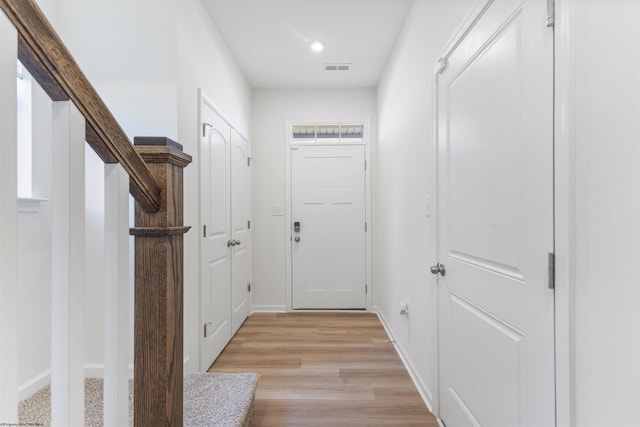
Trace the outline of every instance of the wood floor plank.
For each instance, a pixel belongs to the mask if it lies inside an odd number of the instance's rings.
[[[368,313],[306,312],[302,313],[258,313],[250,317],[211,367],[210,372],[258,372],[261,376],[256,393],[253,427],[310,426],[413,426],[436,427],[438,422],[428,411],[376,315]]]

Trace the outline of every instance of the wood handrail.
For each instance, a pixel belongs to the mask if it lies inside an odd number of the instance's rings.
[[[138,155],[126,134],[93,87],[34,0],[0,0],[0,7],[18,30],[18,57],[27,69],[54,101],[72,100],[87,122],[87,141],[105,163],[119,162],[130,176],[130,192],[146,212],[157,212],[161,205],[161,187],[147,167],[144,160]]]

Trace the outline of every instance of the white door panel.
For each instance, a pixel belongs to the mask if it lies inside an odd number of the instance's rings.
[[[230,238],[229,204],[230,200],[229,188],[230,174],[228,160],[230,149],[230,128],[206,103],[202,103],[202,120],[210,125],[204,128],[204,137],[201,133],[200,158],[201,198],[201,221],[203,228],[201,242],[201,321],[204,330],[200,332],[201,340],[200,370],[207,370],[231,338],[231,322],[229,286],[231,271],[230,253],[227,243]]]
[[[300,145],[292,150],[292,221],[300,223],[300,232],[293,232],[292,252],[293,309],[363,309],[366,305],[365,278],[365,178],[363,145],[339,146]]]
[[[547,288],[547,254],[553,251],[553,90],[552,71],[553,45],[552,30],[545,27],[546,1],[532,0],[521,1],[495,0],[449,55],[447,67],[440,73],[438,90],[439,210],[438,222],[439,260],[446,265],[446,276],[439,277],[440,295],[439,312],[440,344],[440,416],[448,427],[467,426],[553,426],[555,421],[553,316],[553,291]]]
[[[249,144],[232,128],[231,141],[231,167],[232,171],[231,192],[232,238],[236,243],[233,247],[232,274],[232,292],[231,296],[232,314],[232,334],[237,331],[249,314],[250,307],[248,286],[249,280],[249,262],[250,232],[248,228],[248,221],[250,217],[249,206]]]

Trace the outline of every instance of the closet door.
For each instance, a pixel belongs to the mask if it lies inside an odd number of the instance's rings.
[[[249,143],[232,128],[231,133],[231,169],[232,173],[231,184],[231,232],[233,244],[232,248],[231,301],[231,312],[232,334],[236,332],[248,315],[250,306],[249,295],[250,239],[249,223],[250,213],[249,185],[250,181],[249,154]]]
[[[231,269],[230,200],[230,169],[229,161],[231,149],[231,130],[228,124],[222,120],[209,103],[202,101],[201,106],[200,183],[201,220],[200,299],[201,329],[200,369],[205,372],[224,348],[231,337],[231,320],[230,287]]]

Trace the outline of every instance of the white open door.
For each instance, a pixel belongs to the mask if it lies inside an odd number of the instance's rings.
[[[546,0],[495,0],[488,5],[449,52],[438,78],[438,234],[438,259],[445,267],[439,276],[439,416],[447,426],[536,427],[555,426],[554,364],[554,291],[548,288],[548,255],[553,249],[553,31],[546,27]]]
[[[232,128],[231,133],[231,169],[232,173],[231,186],[231,201],[232,205],[231,214],[232,219],[231,224],[233,246],[232,247],[232,278],[231,295],[232,335],[236,332],[247,317],[250,311],[249,290],[249,267],[250,235],[249,226],[250,210],[249,187],[250,179],[249,156],[249,143]]]
[[[200,369],[206,371],[231,339],[231,308],[230,299],[231,251],[228,244],[231,239],[230,232],[230,177],[229,158],[231,147],[231,129],[203,98],[201,105],[200,184],[201,222],[201,273],[200,284],[201,324]]]
[[[302,144],[292,146],[291,166],[292,186],[292,263],[293,309],[364,309],[366,305],[365,244],[365,180],[364,145],[307,145]]]

